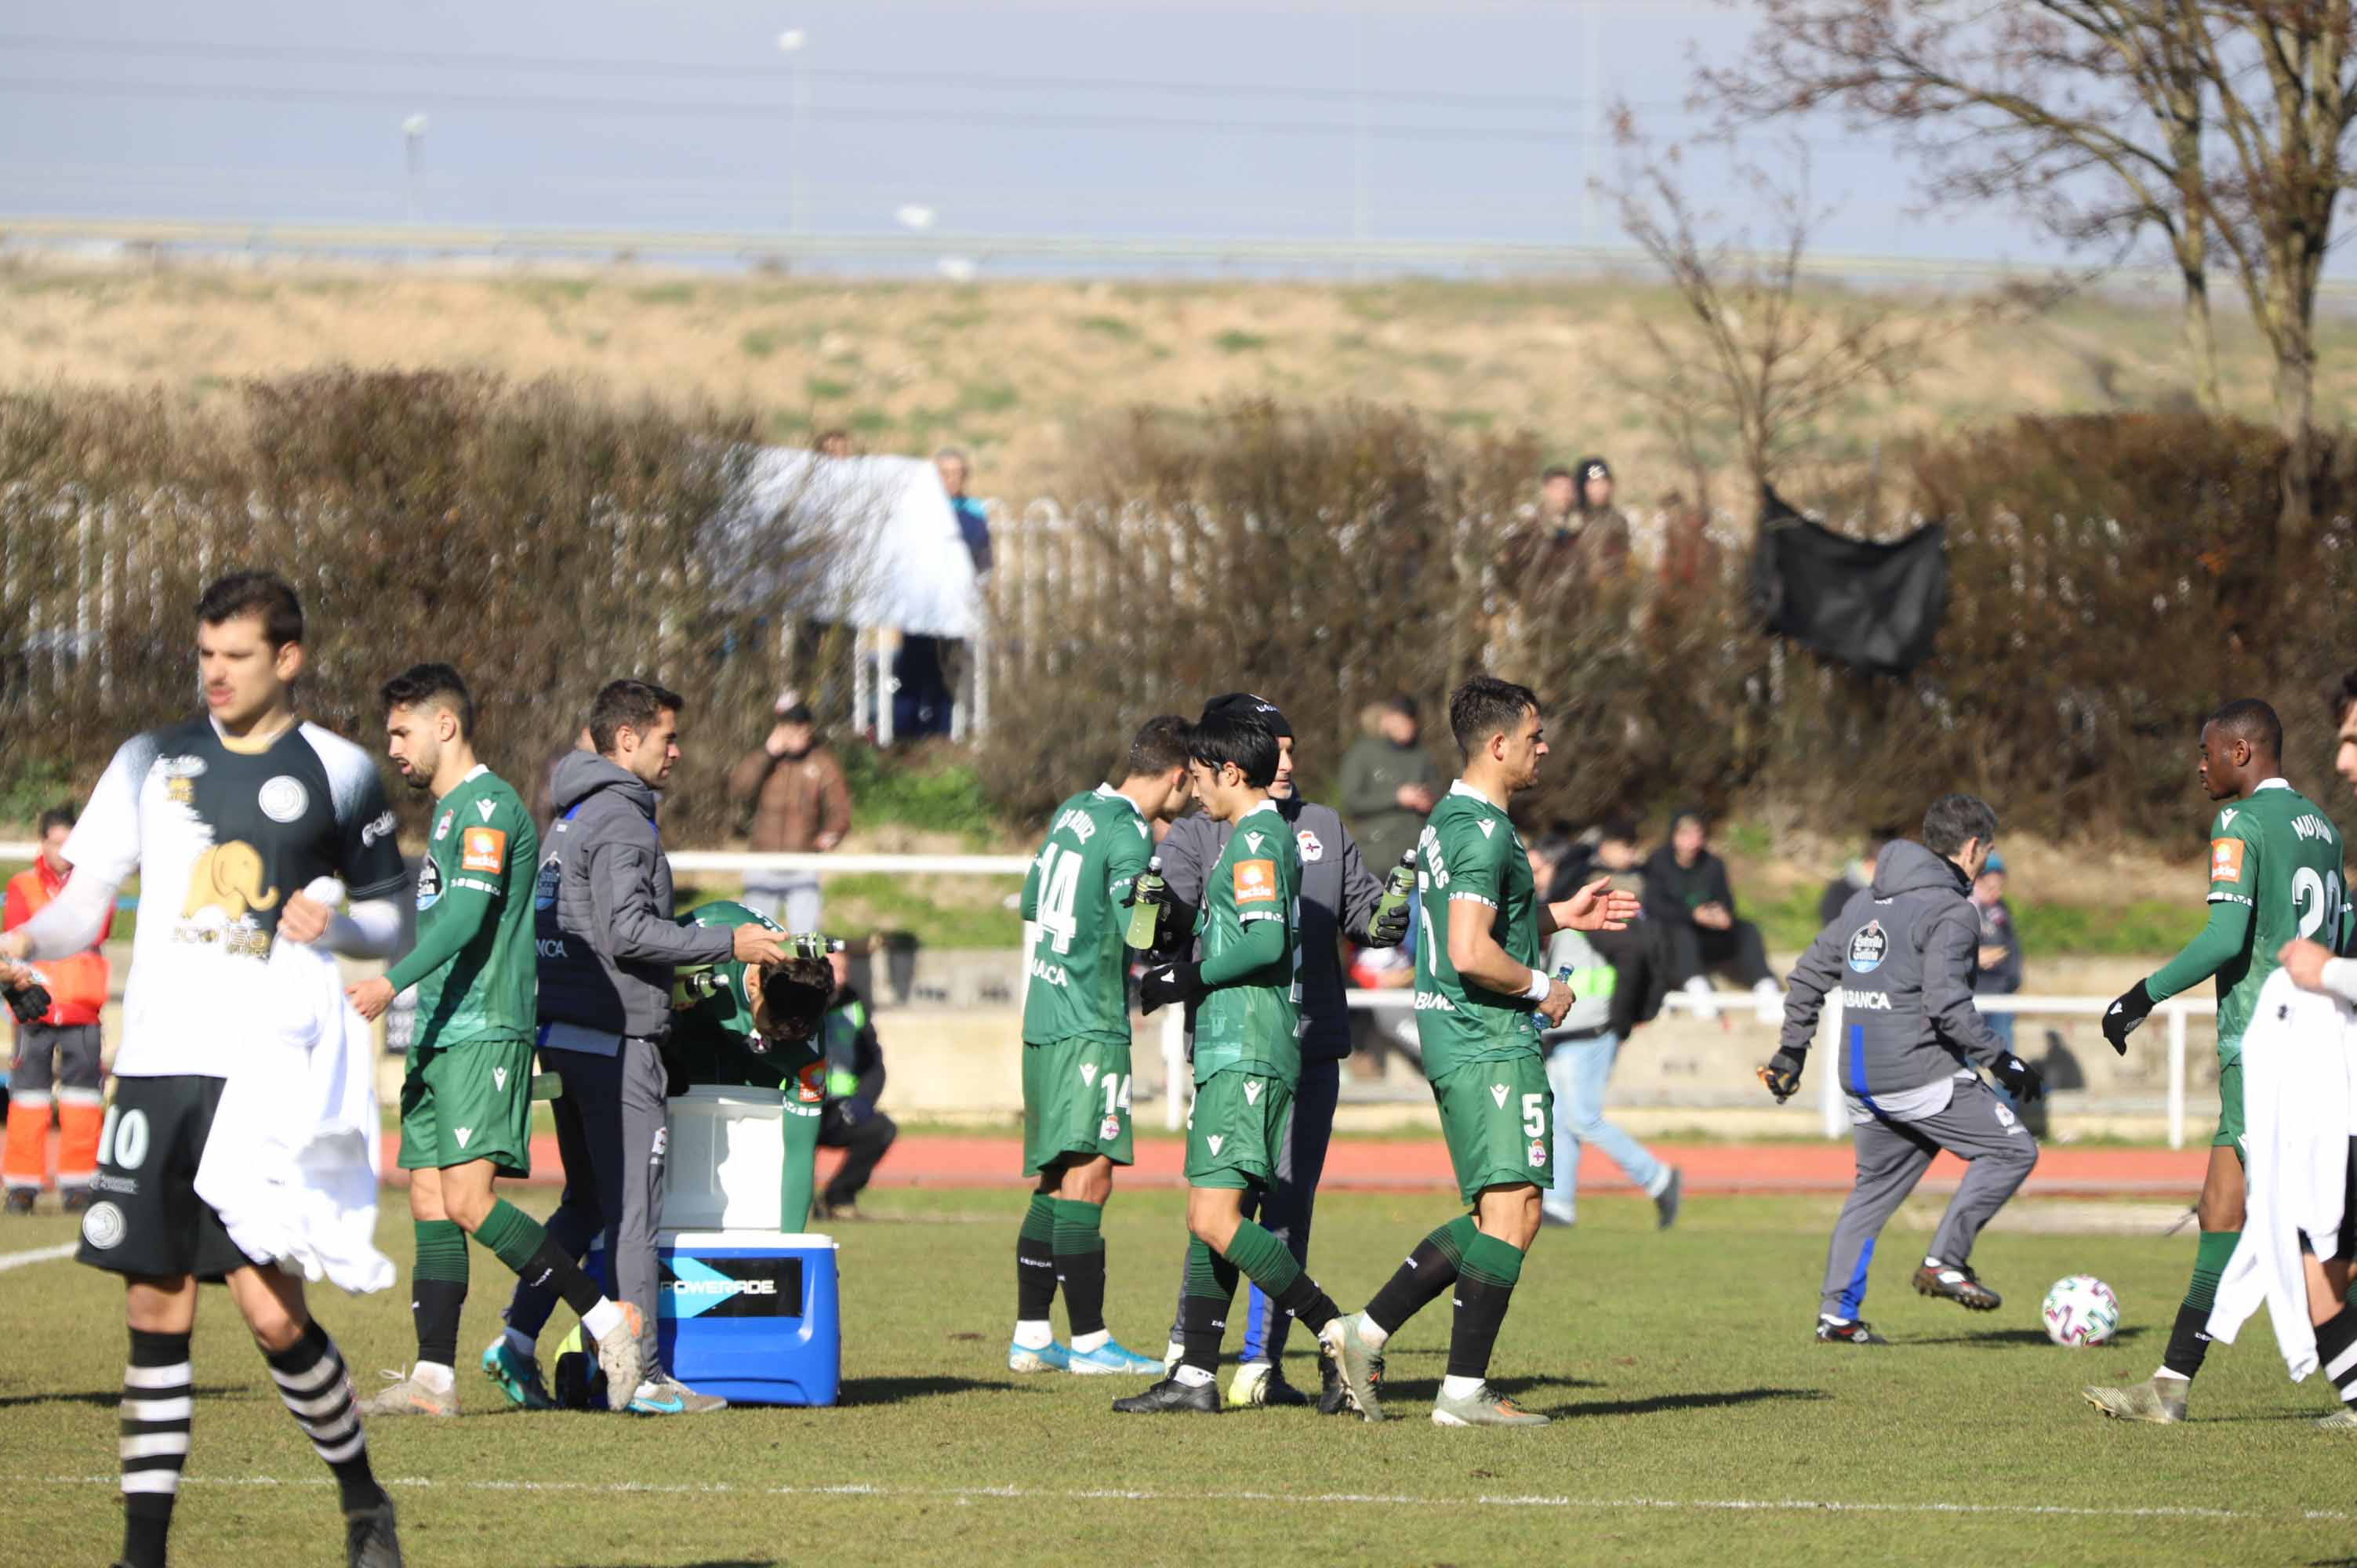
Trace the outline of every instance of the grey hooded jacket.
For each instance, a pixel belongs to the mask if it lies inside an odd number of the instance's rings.
[[[1902,840],[1889,843],[1878,858],[1872,885],[1852,896],[1838,917],[1823,929],[1790,976],[1781,1047],[1797,1056],[1807,1053],[1825,997],[1838,990],[1844,1004],[1839,1070],[1845,1089],[1872,1108],[1876,1093],[1895,1094],[1953,1076],[1964,1062],[1993,1063],[2007,1052],[1972,1002],[1980,929],[1961,869],[1920,843]]]
[[[612,1035],[660,1039],[668,1032],[675,966],[715,962],[730,957],[734,934],[725,927],[682,926],[673,920],[673,878],[655,825],[655,792],[629,770],[592,752],[574,752],[557,763],[552,781],[553,821],[545,836],[535,891],[535,935],[538,950],[538,1014],[542,1024],[562,1023]]]

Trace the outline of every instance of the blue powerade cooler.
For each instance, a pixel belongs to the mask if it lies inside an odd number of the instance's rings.
[[[664,1366],[682,1384],[739,1403],[829,1407],[836,1402],[842,1371],[836,1242],[828,1236],[743,1230],[664,1230],[658,1232],[660,1284],[658,1341]]]

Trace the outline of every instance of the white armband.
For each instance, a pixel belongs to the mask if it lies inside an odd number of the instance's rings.
[[[2320,979],[2324,989],[2357,1004],[2357,958],[2334,958],[2327,961],[2322,969]]]
[[[1553,983],[1552,977],[1542,968],[1532,970],[1532,980],[1523,994],[1533,1003],[1544,1003],[1550,993]]]

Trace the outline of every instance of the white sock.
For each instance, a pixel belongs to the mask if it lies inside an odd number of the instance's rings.
[[[1102,1329],[1089,1334],[1073,1336],[1070,1342],[1071,1348],[1077,1353],[1086,1353],[1094,1350],[1110,1342],[1110,1331]]]
[[[1361,1337],[1371,1350],[1380,1350],[1388,1340],[1388,1332],[1381,1327],[1362,1310],[1359,1315],[1359,1330]]]
[[[1462,1399],[1472,1395],[1482,1390],[1486,1380],[1449,1375],[1444,1377],[1441,1388],[1441,1397],[1448,1399]]]
[[[412,1367],[410,1376],[412,1380],[436,1392],[447,1393],[455,1387],[455,1373],[451,1366],[420,1361]]]
[[[1666,1191],[1674,1174],[1672,1168],[1665,1165],[1660,1167],[1654,1180],[1646,1187],[1646,1195],[1650,1197],[1657,1197]]]
[[[1052,1324],[1047,1320],[1018,1320],[1015,1327],[1014,1341],[1017,1347],[1028,1349],[1039,1349],[1048,1348],[1053,1344]]]
[[[602,1299],[582,1317],[583,1326],[591,1336],[602,1341],[612,1334],[619,1332],[625,1327],[626,1320],[620,1305],[607,1297]]]
[[[536,1360],[536,1338],[512,1327],[504,1330],[504,1338],[511,1348],[519,1356],[528,1361]]]
[[[1853,1320],[1844,1317],[1840,1317],[1821,1314],[1819,1322],[1836,1326],[1845,1326],[1849,1325]]]
[[[1164,1359],[1166,1365],[1176,1366],[1183,1358],[1184,1347],[1181,1342],[1174,1338],[1168,1342]]]
[[[1934,1256],[1927,1255],[1923,1261],[1923,1267],[1937,1270],[1944,1267],[1943,1261]]]
[[[2163,1366],[2156,1370],[2154,1376],[2155,1380],[2169,1379],[2190,1383],[2190,1378]]]
[[[1196,1387],[1211,1383],[1215,1380],[1214,1374],[1210,1370],[1182,1363],[1176,1369],[1173,1375],[1180,1385],[1186,1387]]]

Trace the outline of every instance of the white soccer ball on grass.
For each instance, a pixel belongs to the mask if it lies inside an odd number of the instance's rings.
[[[2058,1281],[2048,1292],[2041,1307],[2041,1317],[2048,1336],[2055,1344],[2073,1348],[2102,1344],[2110,1338],[2118,1326],[2120,1305],[2110,1286],[2092,1275],[2072,1275]]]

